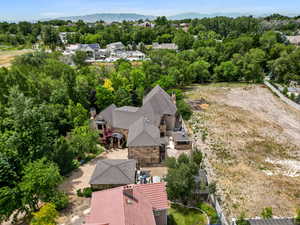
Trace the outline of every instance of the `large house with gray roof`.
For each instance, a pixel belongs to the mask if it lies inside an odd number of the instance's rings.
[[[170,140],[174,141],[176,147],[181,150],[187,150],[191,148],[191,142],[188,137],[186,130],[183,127],[181,115],[177,111],[175,95],[169,96],[160,86],[156,86],[144,97],[142,106],[140,107],[124,106],[119,108],[112,104],[97,115],[92,115],[92,126],[99,131],[101,138],[105,144],[119,147],[124,146],[128,147],[128,158],[137,160],[140,166],[146,166],[160,164],[166,158],[166,147],[169,143]]]

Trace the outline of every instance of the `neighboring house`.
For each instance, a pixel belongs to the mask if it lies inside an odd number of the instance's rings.
[[[141,23],[136,26],[143,27],[154,28],[155,26],[156,25],[150,22],[143,22],[145,23]]]
[[[98,159],[96,167],[93,173],[89,183],[90,183],[92,189],[97,190],[102,190],[115,187],[123,186],[129,184],[134,184],[136,180],[136,160],[116,159],[104,159],[99,161]]]
[[[259,218],[256,218],[252,219],[246,219],[249,223],[249,225],[296,225],[295,220],[292,218],[277,218],[265,219]],[[236,219],[233,219],[232,225],[236,225]]]
[[[290,94],[294,93],[297,97],[300,93],[300,88],[293,87],[289,87],[288,89],[288,93]]]
[[[143,53],[139,51],[131,51],[117,50],[113,52],[110,52],[110,58],[107,58],[107,61],[114,61],[114,57],[116,59],[126,59],[130,61],[144,60],[146,57],[147,56]]]
[[[65,51],[64,51],[63,55],[72,55],[76,54],[77,51],[82,51],[87,53],[87,60],[96,60],[96,59],[98,56],[98,52],[100,49],[100,45],[98,44],[75,44],[67,46]]]
[[[178,50],[178,46],[174,43],[163,43],[161,44],[157,43],[153,43],[152,45],[152,49],[157,50],[165,49],[168,50]]]
[[[118,60],[119,59],[125,59],[131,61],[136,61],[143,60],[147,57],[146,56],[143,52],[137,51],[129,51],[125,50],[125,46],[120,42],[119,42],[108,44],[106,49],[101,49],[99,45],[100,44],[75,44],[67,46],[66,49],[63,53],[64,56],[71,56],[77,53],[75,52],[78,51],[82,51],[87,52],[88,58],[87,57],[87,62],[93,62],[97,61],[104,62],[114,62]]]
[[[132,224],[141,225],[167,225],[167,211],[169,207],[165,185],[164,183],[158,183],[154,184],[145,184],[124,186],[92,193],[91,208],[90,214],[85,218],[85,225],[134,225]]]
[[[68,42],[68,35],[76,34],[76,32],[60,32],[59,35],[60,39],[63,44],[67,44]]]
[[[87,60],[96,60],[98,56],[98,52],[100,49],[100,45],[98,44],[81,44],[80,46],[79,44],[79,49],[76,51],[83,51],[87,53],[87,58],[88,56]]]
[[[146,56],[143,52],[136,50],[134,51],[128,51],[126,52],[127,54],[126,58],[130,61],[134,61],[143,60],[147,57]]]
[[[300,35],[295,35],[297,36],[286,36],[287,40],[292,44],[294,45],[298,45],[299,47],[300,43]]]
[[[186,32],[188,32],[189,26],[191,26],[187,23],[181,23],[179,26]]]
[[[191,149],[191,142],[183,126],[181,115],[177,111],[175,95],[169,96],[160,86],[156,86],[144,97],[142,106],[138,107],[126,106],[118,108],[113,104],[108,107],[97,115],[96,116],[92,115],[91,126],[99,131],[102,141],[108,145],[118,146],[122,145],[123,140],[127,143],[129,159],[136,159],[141,166],[155,165],[161,163],[166,158],[166,147],[173,138],[176,146],[181,150],[187,150]]]
[[[125,45],[121,42],[117,42],[109,44],[106,46],[106,48],[110,53],[113,53],[119,51],[125,51]]]

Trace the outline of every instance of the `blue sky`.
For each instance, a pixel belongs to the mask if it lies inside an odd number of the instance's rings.
[[[0,13],[0,20],[31,20],[43,18],[49,18],[64,16],[68,16],[83,15],[95,13],[138,13],[152,15],[165,15],[167,16],[187,12],[211,13],[218,12],[229,12],[260,13],[265,13],[278,12],[287,14],[288,13],[300,13],[300,0],[215,0],[133,0],[1,0]]]

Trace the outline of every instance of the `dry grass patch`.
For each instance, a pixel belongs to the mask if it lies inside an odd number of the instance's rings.
[[[209,175],[211,180],[217,180],[219,191],[225,210],[229,217],[238,217],[242,211],[247,212],[248,216],[259,216],[264,207],[273,207],[273,211],[276,216],[293,216],[296,208],[300,205],[299,191],[300,183],[300,176],[296,177],[289,176],[284,171],[283,166],[272,163],[267,159],[278,160],[288,160],[300,161],[299,154],[300,150],[300,113],[290,108],[282,102],[267,89],[260,85],[218,84],[193,87],[187,92],[187,96],[191,101],[204,98],[209,106],[206,110],[195,112],[190,124],[194,133],[195,144],[205,152]]]
[[[25,49],[23,50],[10,50],[0,51],[0,67],[8,67],[12,64],[11,63],[15,58],[17,56],[27,53],[34,51],[29,49]]]

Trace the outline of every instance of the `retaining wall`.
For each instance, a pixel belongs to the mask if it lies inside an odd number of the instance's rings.
[[[272,92],[273,92],[282,100],[287,104],[294,108],[295,108],[295,109],[300,111],[300,105],[290,99],[282,94],[279,90],[275,88],[272,84],[265,80],[264,83],[264,84],[270,88]]]

